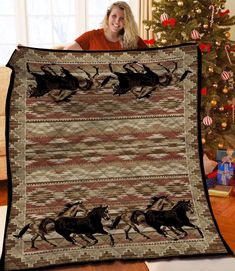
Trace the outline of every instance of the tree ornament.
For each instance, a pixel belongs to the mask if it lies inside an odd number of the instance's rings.
[[[206,140],[203,136],[201,140],[203,145],[206,143]]]
[[[216,90],[218,88],[218,84],[217,83],[213,83],[213,86]]]
[[[216,41],[215,44],[217,44],[215,45],[219,47],[221,44],[221,42],[220,41]]]
[[[211,44],[209,43],[205,43],[201,42],[199,45],[200,50],[203,52],[206,50],[209,54],[211,50]]]
[[[227,123],[226,121],[225,121],[221,123],[221,126],[224,130],[226,128],[228,124]]]
[[[195,29],[191,31],[191,38],[195,40],[200,39],[200,33]]]
[[[213,107],[215,107],[217,104],[217,100],[213,99],[212,98],[211,102],[210,102]]]
[[[170,18],[172,19],[164,20],[162,23],[163,26],[167,27],[167,25],[172,25],[170,26],[174,27],[176,23],[176,18]]]
[[[224,106],[222,106],[218,109],[222,112],[225,110]]]
[[[169,19],[169,18],[168,14],[164,12],[165,13],[161,14],[160,18],[161,22],[163,22]]]
[[[207,116],[203,118],[203,124],[206,126],[210,126],[212,123],[213,122],[211,117],[207,115]]]
[[[221,9],[225,9],[225,4],[221,4],[220,7]]]
[[[228,93],[229,89],[225,86],[223,89],[223,93],[226,94]]]
[[[199,8],[197,8],[196,11],[197,14],[201,14],[202,10]]]
[[[181,7],[184,6],[184,2],[183,1],[179,1],[178,0],[177,5]]]
[[[225,35],[226,38],[229,39],[231,35],[230,32],[226,32]]]
[[[224,17],[222,16],[226,16],[225,15],[230,13],[230,10],[228,9],[224,11],[219,11],[219,16]]]
[[[207,92],[207,88],[205,87],[201,89],[201,94],[204,96],[206,96]]]
[[[227,80],[230,78],[230,73],[227,71],[223,71],[221,74],[221,76],[222,80],[226,81]]]
[[[212,13],[211,14],[210,27],[212,27],[214,22],[215,6],[214,5],[210,5],[209,8],[210,11],[211,9]]]
[[[208,70],[211,74],[212,72],[213,74],[214,70],[212,66],[209,66]]]
[[[208,29],[209,25],[207,24],[203,24],[203,28],[206,29]]]
[[[167,42],[167,40],[163,38],[162,40],[161,38],[161,43],[164,44],[168,43]]]
[[[150,26],[145,26],[145,30],[147,31],[150,30]]]
[[[225,148],[224,147],[224,143],[220,142],[218,144],[218,148],[221,149]]]

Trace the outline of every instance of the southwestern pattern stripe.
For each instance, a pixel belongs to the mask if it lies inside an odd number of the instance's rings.
[[[6,240],[6,261],[5,266],[7,270],[34,268],[57,264],[118,259],[145,259],[185,255],[226,254],[227,250],[222,241],[213,222],[205,195],[199,156],[197,112],[198,100],[198,51],[196,46],[188,44],[176,47],[141,51],[105,52],[70,52],[24,48],[14,53],[9,64],[14,68],[15,79],[10,101],[10,135],[9,155],[13,189],[12,194],[12,205]],[[101,226],[114,238],[115,246],[110,245],[109,235],[94,233],[98,243],[91,242],[88,246],[78,235],[68,235],[76,240],[76,246],[69,242],[60,234],[57,221],[63,222],[64,216],[56,217],[65,207],[80,201],[90,213],[79,210],[76,214],[76,221],[82,221],[97,209],[108,207],[108,214],[112,220],[102,220]],[[179,203],[190,204],[192,213],[187,209],[186,216],[195,227],[184,227],[184,232],[179,233],[175,225],[162,227],[157,230],[148,220],[146,208],[152,201],[154,196],[168,199],[172,205],[167,207],[163,201],[162,206],[154,205],[151,215],[155,215],[154,211],[168,212]],[[54,222],[55,228],[44,235],[53,245],[38,237],[34,244],[37,249],[32,246],[32,238],[36,236],[32,229],[23,234],[21,239],[16,238],[25,225],[36,225],[45,218],[51,227]],[[128,229],[125,218],[131,223],[136,222],[135,226]],[[154,84],[152,80],[157,73],[158,79]],[[124,86],[120,77],[126,76]],[[142,86],[139,78],[132,79],[137,74],[141,78]],[[121,220],[114,225],[120,215]],[[148,77],[150,71],[155,73]],[[165,236],[158,231],[164,231]],[[139,228],[140,233],[134,228]]]

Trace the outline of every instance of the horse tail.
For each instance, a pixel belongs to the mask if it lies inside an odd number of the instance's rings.
[[[113,222],[112,225],[108,226],[108,228],[113,229],[115,229],[118,225],[121,220],[122,216],[123,215],[118,215]]]
[[[27,224],[22,228],[18,234],[14,235],[13,236],[19,239],[23,237],[22,236],[26,233],[30,226],[30,222],[29,224]]]
[[[144,222],[145,220],[145,216],[145,212],[140,210],[137,210],[133,211],[133,212],[130,219],[132,223],[139,225],[141,223],[139,222]],[[144,217],[144,219],[139,220],[139,216],[140,216]]]
[[[43,232],[46,232],[46,226],[50,223],[55,223],[55,220],[51,218],[44,218],[41,222],[39,226],[39,230]]]

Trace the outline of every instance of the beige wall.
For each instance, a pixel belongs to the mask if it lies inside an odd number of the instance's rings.
[[[226,8],[230,10],[230,14],[231,16],[235,15],[235,5],[234,0],[227,0],[226,4]],[[231,40],[235,40],[235,26],[234,24],[231,28]]]

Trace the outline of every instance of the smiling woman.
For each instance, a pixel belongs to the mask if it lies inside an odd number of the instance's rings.
[[[143,40],[138,36],[138,28],[134,18],[133,14],[129,5],[124,1],[117,1],[112,4],[107,10],[106,14],[103,20],[102,26],[103,28],[86,32],[75,40],[74,42],[64,47],[64,49],[71,50],[114,50],[143,48],[147,47]]]
[[[30,47],[53,48],[58,45],[70,42],[86,31],[99,28],[106,11],[107,7],[111,5],[114,0],[102,0],[98,1],[92,0],[69,0],[65,1],[61,0],[43,0],[39,1],[35,0],[23,0],[19,1],[15,0],[0,0],[0,25],[5,26],[0,28],[0,33],[1,37],[0,44],[0,65],[5,65],[10,57],[17,44],[23,44]],[[129,3],[132,9],[136,12],[139,0],[126,0],[125,2]]]

